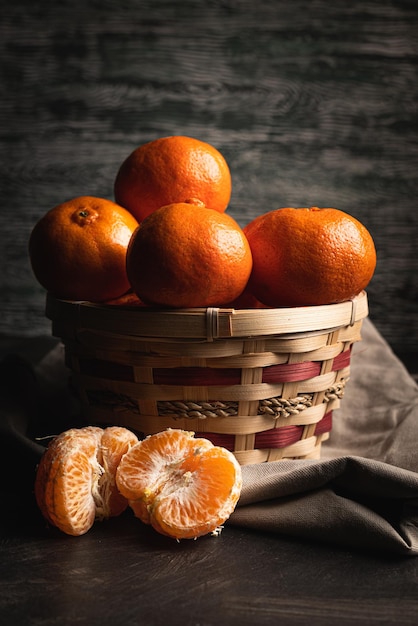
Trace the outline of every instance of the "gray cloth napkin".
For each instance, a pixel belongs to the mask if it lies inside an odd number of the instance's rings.
[[[363,341],[355,345],[351,363],[350,379],[340,408],[334,412],[331,438],[322,446],[321,460],[293,460],[244,466],[242,494],[237,508],[227,523],[323,542],[400,555],[418,555],[418,386],[369,319],[365,319],[362,332]]]

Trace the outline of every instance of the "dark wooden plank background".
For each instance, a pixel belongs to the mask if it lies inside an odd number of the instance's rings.
[[[365,223],[375,238],[379,257],[376,274],[369,288],[371,318],[397,353],[412,357],[418,353],[418,183],[418,124],[417,119],[418,3],[414,0],[392,1],[254,0],[119,0],[62,0],[56,3],[28,0],[2,0],[0,18],[1,53],[0,144],[1,173],[0,286],[1,292],[0,335],[31,337],[49,334],[49,324],[44,317],[44,293],[32,277],[27,256],[27,242],[32,226],[46,210],[68,198],[83,194],[113,198],[113,181],[121,161],[140,143],[168,134],[188,134],[217,145],[230,164],[234,186],[229,212],[243,225],[258,214],[280,206],[334,206],[351,213]]]

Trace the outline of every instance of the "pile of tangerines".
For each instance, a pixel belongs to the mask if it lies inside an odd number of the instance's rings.
[[[323,305],[351,299],[368,285],[376,267],[376,252],[371,234],[356,218],[335,208],[276,208],[257,217],[243,228],[227,213],[231,195],[231,172],[225,159],[215,147],[197,139],[181,136],[169,136],[139,146],[124,160],[115,176],[114,187],[115,201],[89,196],[76,197],[49,210],[33,228],[29,243],[29,254],[34,274],[43,287],[58,298],[99,303],[127,303],[180,308],[217,306],[272,307]]]
[[[120,166],[114,182],[115,201],[89,196],[76,197],[51,209],[34,226],[28,247],[33,271],[41,285],[57,298],[98,303],[182,308],[231,306],[248,308],[323,305],[351,299],[367,286],[375,271],[376,253],[371,233],[357,219],[335,208],[279,208],[260,215],[243,228],[226,212],[231,196],[231,176],[228,164],[216,148],[195,138],[172,136],[145,143],[132,152]],[[186,431],[171,428],[140,441],[128,428],[88,426],[66,431],[53,439],[42,458],[36,473],[35,494],[39,507],[47,521],[71,536],[87,532],[96,520],[118,515],[129,505],[138,518],[165,535],[179,539],[215,533],[233,512],[239,498],[242,484],[241,468],[232,453]]]

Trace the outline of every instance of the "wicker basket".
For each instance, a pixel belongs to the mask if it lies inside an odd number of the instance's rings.
[[[122,425],[146,435],[171,427],[194,431],[233,451],[241,464],[300,458],[319,458],[321,443],[327,438],[332,427],[332,412],[339,406],[349,374],[352,344],[360,339],[362,321],[368,314],[367,294],[363,292],[351,301],[325,306],[242,310],[210,308],[206,309],[156,310],[144,307],[95,305],[90,303],[61,301],[48,296],[46,314],[52,321],[52,332],[65,344],[66,362],[72,373],[72,382],[80,397],[88,423]]]

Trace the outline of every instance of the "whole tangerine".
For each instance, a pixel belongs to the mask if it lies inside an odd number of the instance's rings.
[[[126,271],[126,252],[131,237],[138,224],[137,220],[125,209],[109,200],[90,196],[80,196],[62,203],[51,209],[34,225],[29,241],[29,255],[33,271],[40,284],[48,291],[59,298],[73,300],[89,300],[93,302],[101,302],[119,297],[129,290],[129,283]]]
[[[253,268],[248,288],[258,300],[271,307],[323,305],[349,300],[366,288],[374,273],[376,265],[376,252],[373,238],[365,226],[352,216],[336,208],[294,208],[286,207],[271,211],[257,217],[244,228],[253,256]]]
[[[175,203],[160,208],[147,217],[140,225],[133,235],[127,251],[127,272],[133,290],[144,303],[179,308],[221,306],[236,299],[244,290],[251,272],[252,260],[250,247],[242,229],[231,216],[199,205],[188,203]]]
[[[115,201],[126,208],[140,221],[157,209],[162,206],[195,198],[210,208],[222,212],[226,211],[231,195],[231,176],[228,164],[222,154],[213,145],[191,137],[174,135],[153,140],[138,147],[123,161],[118,171],[114,185]]]

